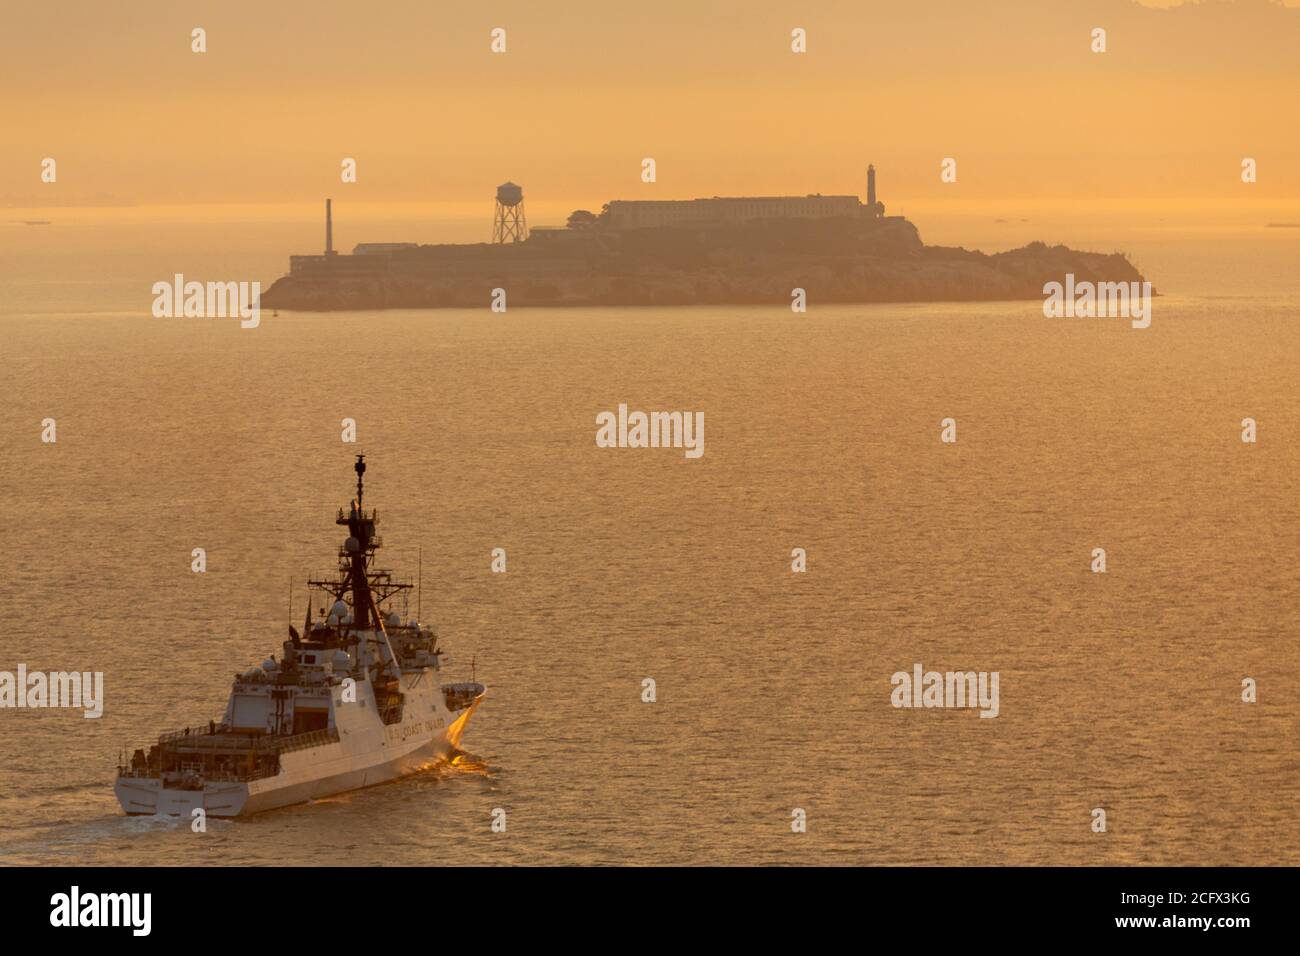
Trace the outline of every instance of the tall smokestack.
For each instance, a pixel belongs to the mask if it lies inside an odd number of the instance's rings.
[[[332,239],[332,200],[327,197],[326,204],[326,244],[325,255],[334,255]]]
[[[876,197],[875,174],[874,165],[869,165],[867,176],[867,204],[871,209],[873,215],[876,202]]]

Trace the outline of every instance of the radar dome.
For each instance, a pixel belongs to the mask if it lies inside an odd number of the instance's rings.
[[[386,622],[388,627],[398,627],[401,623],[401,618],[398,612],[394,611],[389,614]]]
[[[337,600],[332,606],[330,610],[330,616],[341,619],[348,613],[347,605],[341,600]]]
[[[349,536],[344,543],[344,550],[349,553],[356,553],[361,549],[358,541],[355,537]]]

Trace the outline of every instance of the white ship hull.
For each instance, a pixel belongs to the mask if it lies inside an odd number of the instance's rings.
[[[205,781],[200,788],[168,785],[158,777],[119,776],[115,790],[121,807],[128,815],[160,815],[193,818],[195,809],[203,809],[205,816],[230,817],[245,816],[388,782],[430,766],[458,748],[467,723],[483,698],[481,693],[465,708],[453,714],[442,703],[440,690],[427,707],[408,706],[403,721],[389,725],[382,724],[372,709],[342,706],[337,712],[339,739],[282,754],[278,774],[250,781]]]

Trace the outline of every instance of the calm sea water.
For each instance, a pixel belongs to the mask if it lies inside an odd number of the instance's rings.
[[[56,227],[10,227],[0,242],[0,335],[4,372],[1,668],[103,670],[108,685],[102,720],[66,711],[0,710],[0,859],[10,862],[115,864],[806,863],[1298,864],[1300,509],[1300,236],[1154,237],[1126,243],[1163,291],[1148,331],[1119,320],[1046,321],[1036,303],[788,308],[460,311],[265,316],[259,330],[240,330],[234,321],[149,319],[149,284],[181,270],[196,278],[275,278],[291,242],[252,226],[170,235],[139,229]],[[422,618],[439,624],[454,678],[476,669],[491,691],[468,729],[464,761],[391,784],[192,833],[186,824],[121,816],[111,790],[118,751],[220,714],[232,675],[278,650],[287,626],[290,583],[332,565],[356,449],[368,454],[367,499],[381,512],[385,564],[412,572],[423,548]],[[926,669],[999,671],[1001,716],[890,707],[890,675],[920,662]],[[618,406],[705,411],[705,454],[596,448],[594,415]],[[343,417],[358,421],[358,447],[339,441]],[[957,419],[958,444],[939,443],[939,421]],[[1239,441],[1245,416],[1260,422],[1257,446]],[[1107,549],[1109,573],[1089,573],[1092,548]],[[793,547],[808,549],[808,574],[790,573]],[[209,572],[190,573],[193,547],[207,549]],[[1242,678],[1258,681],[1259,703],[1240,702]],[[57,445],[39,442],[45,417],[58,420]],[[1107,809],[1108,833],[1091,833],[1092,808]],[[508,573],[489,573],[495,547],[507,549]],[[791,809],[807,811],[807,834],[791,833]],[[490,832],[495,807],[507,810],[507,832]],[[657,702],[641,702],[643,678],[657,681]]]

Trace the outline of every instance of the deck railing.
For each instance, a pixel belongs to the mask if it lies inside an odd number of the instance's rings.
[[[319,729],[285,737],[266,735],[219,736],[215,733],[209,733],[206,727],[186,733],[185,731],[165,733],[159,737],[159,745],[183,743],[194,740],[198,749],[205,753],[213,752],[247,754],[251,751],[259,754],[288,752],[339,740],[337,729]]]

